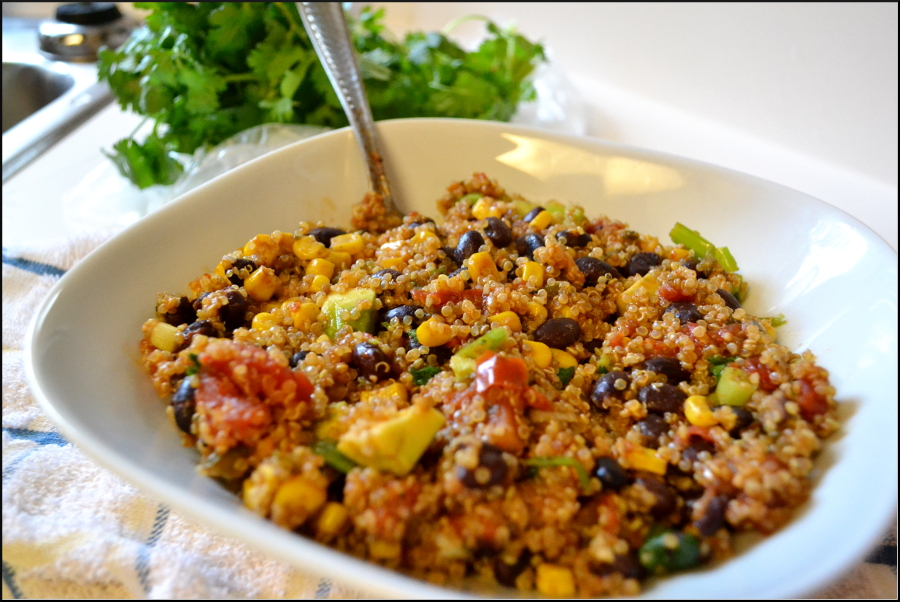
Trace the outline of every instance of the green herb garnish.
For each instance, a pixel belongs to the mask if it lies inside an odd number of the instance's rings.
[[[761,319],[769,321],[772,327],[777,328],[782,326],[786,324],[787,320],[783,314],[779,313],[778,315],[769,317],[763,317],[759,319]]]
[[[575,366],[564,368],[559,368],[557,371],[557,375],[561,383],[563,389],[566,387],[573,377],[575,373]]]
[[[589,477],[583,465],[573,458],[560,456],[558,457],[539,457],[526,460],[522,463],[526,466],[537,468],[564,466],[570,467],[576,470],[582,489],[587,489],[589,485]]]
[[[108,83],[120,106],[143,116],[153,123],[152,133],[140,142],[132,135],[116,143],[109,155],[122,174],[142,189],[155,184],[173,184],[182,172],[184,156],[200,148],[208,148],[249,127],[274,122],[339,127],[347,125],[345,114],[313,49],[294,3],[168,3],[142,2],[134,6],[151,11],[145,22],[119,49],[103,49],[99,54],[99,79]],[[542,46],[486,20],[487,37],[475,51],[467,52],[440,32],[412,33],[397,42],[382,25],[384,11],[365,7],[359,18],[349,23],[375,120],[405,117],[452,117],[509,121],[521,102],[535,99],[535,89],[527,78],[545,57]]]
[[[441,372],[441,368],[433,366],[427,366],[420,369],[410,369],[410,373],[413,377],[413,381],[416,386],[422,386],[429,382],[432,377]]]
[[[721,377],[722,372],[729,363],[733,362],[738,358],[732,358],[720,356],[711,356],[707,361],[710,364],[709,371],[718,381]]]
[[[337,449],[335,441],[330,439],[324,439],[317,442],[313,448],[314,453],[323,456],[326,463],[333,468],[344,474],[348,473],[350,470],[356,466],[355,462],[348,458]]]
[[[727,247],[717,247],[697,232],[680,223],[676,223],[670,233],[670,238],[675,244],[679,244],[692,251],[697,259],[703,259],[709,257],[713,257],[726,272],[736,272],[739,268],[733,256]]]
[[[190,353],[188,356],[190,361],[191,361],[191,365],[186,369],[185,374],[187,376],[192,376],[198,373],[201,367],[199,359],[198,354],[194,353]]]

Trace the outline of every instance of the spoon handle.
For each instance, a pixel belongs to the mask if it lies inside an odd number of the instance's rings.
[[[373,190],[381,195],[386,208],[390,212],[396,212],[386,176],[370,106],[364,88],[357,55],[351,41],[341,2],[296,2],[298,11],[315,50],[338,96],[358,141],[369,172],[370,183]]]

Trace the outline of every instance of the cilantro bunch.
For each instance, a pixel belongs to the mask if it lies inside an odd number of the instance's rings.
[[[144,25],[119,49],[100,51],[99,78],[108,82],[120,106],[153,121],[152,131],[141,143],[131,136],[116,143],[108,154],[123,175],[141,188],[174,183],[183,170],[182,160],[199,148],[210,147],[251,126],[274,122],[340,127],[347,125],[347,119],[309,40],[294,3],[136,3],[136,7],[151,10]],[[453,117],[509,121],[520,102],[535,99],[535,92],[527,78],[544,58],[543,46],[487,21],[487,38],[474,52],[467,52],[440,32],[411,33],[402,42],[393,40],[382,24],[384,11],[364,9],[359,19],[350,22],[353,41],[359,53],[363,75],[375,120],[406,117]]]

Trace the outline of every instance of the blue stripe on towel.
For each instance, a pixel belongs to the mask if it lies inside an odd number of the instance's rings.
[[[2,561],[2,578],[8,588],[15,599],[22,599],[23,596],[16,583],[14,570],[6,561]]]
[[[26,429],[3,427],[2,430],[17,439],[23,439],[31,441],[41,445],[55,445],[64,446],[70,443],[59,434],[55,432],[42,431],[38,431],[30,429]]]
[[[65,270],[59,268],[51,265],[35,261],[17,257],[11,257],[7,255],[6,249],[2,249],[2,263],[39,275],[55,276],[59,277],[65,274]]]
[[[165,504],[160,504],[157,512],[151,532],[145,544],[139,549],[136,562],[136,570],[138,578],[145,594],[149,593],[150,588],[149,577],[150,570],[149,561],[150,551],[156,544],[160,538],[170,513],[169,509]]]
[[[323,578],[319,581],[317,589],[315,593],[315,599],[324,599],[328,598],[331,592],[332,587],[332,583],[330,579]]]

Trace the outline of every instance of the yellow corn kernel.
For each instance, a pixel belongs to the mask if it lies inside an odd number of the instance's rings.
[[[227,278],[225,271],[225,268],[224,263],[220,262],[217,266],[215,270],[215,274],[223,278]]]
[[[707,398],[701,395],[692,395],[685,400],[684,405],[685,416],[692,425],[703,427],[708,427],[716,425],[718,423],[709,406]]]
[[[656,455],[656,451],[642,446],[636,446],[629,450],[626,454],[625,460],[629,468],[636,470],[645,470],[656,474],[665,475],[667,467],[667,462]]]
[[[317,439],[330,439],[337,440],[342,436],[348,427],[345,419],[350,410],[349,406],[345,401],[331,403],[327,408],[325,418],[314,425],[314,433]]]
[[[323,290],[330,282],[329,278],[325,276],[321,275],[314,275],[309,287],[312,292],[318,292]]]
[[[533,218],[529,224],[533,228],[539,230],[543,230],[553,223],[553,216],[549,211],[545,210],[539,213],[535,218]]]
[[[405,404],[408,402],[408,393],[406,387],[400,383],[395,382],[390,385],[376,389],[372,391],[364,391],[360,393],[360,401],[364,403],[368,403],[377,398],[389,400],[398,400]]]
[[[343,504],[336,502],[328,502],[323,509],[316,522],[318,532],[325,535],[338,535],[347,523],[349,514]]]
[[[305,236],[298,239],[293,243],[292,248],[294,255],[303,260],[310,260],[318,258],[323,258],[328,256],[328,249],[314,238],[311,236]]]
[[[550,366],[552,362],[552,351],[546,344],[535,341],[524,341],[526,352],[531,355],[536,365],[541,368],[546,368]]]
[[[680,261],[685,259],[691,255],[691,251],[687,249],[681,248],[673,248],[669,254],[669,259],[676,261]]]
[[[320,310],[316,303],[310,302],[299,303],[295,301],[285,305],[292,319],[294,327],[299,330],[308,330],[311,325],[317,320]]]
[[[369,553],[371,557],[379,559],[388,559],[397,558],[400,556],[402,549],[400,543],[377,540],[369,542]]]
[[[536,574],[535,585],[538,591],[547,596],[567,598],[572,597],[575,593],[575,586],[574,577],[570,569],[562,566],[545,563],[538,565]]]
[[[332,251],[337,252],[344,252],[353,255],[362,251],[364,247],[364,241],[362,237],[359,233],[349,233],[347,234],[339,235],[332,238],[329,246]]]
[[[252,329],[260,331],[269,329],[279,324],[279,322],[273,314],[266,312],[260,312],[254,316],[251,325]]]
[[[489,217],[495,217],[500,218],[502,214],[499,208],[495,207],[489,198],[483,197],[478,200],[472,208],[472,215],[477,219],[485,219]]]
[[[471,255],[466,261],[466,266],[469,272],[470,277],[475,280],[488,275],[496,276],[498,272],[493,260],[489,253],[485,252],[479,252]]]
[[[568,368],[578,366],[578,360],[571,354],[563,350],[556,349],[552,349],[552,355],[554,360],[560,368]]]
[[[529,261],[523,266],[522,279],[536,287],[540,287],[543,285],[544,277],[544,268],[539,262]]]
[[[378,265],[383,268],[388,269],[400,269],[403,265],[404,261],[403,258],[383,258],[378,260]]]
[[[411,243],[417,244],[425,241],[429,239],[437,238],[436,234],[427,230],[423,230],[416,233],[411,239]]]
[[[279,289],[281,282],[275,272],[270,268],[263,266],[256,269],[244,282],[244,287],[248,295],[253,299],[257,301],[268,301],[275,293]]]
[[[540,324],[547,320],[548,312],[545,306],[535,302],[528,302],[527,307],[528,315]]]
[[[323,258],[318,258],[311,260],[306,269],[306,275],[319,275],[324,276],[329,279],[332,277],[335,269],[335,264],[328,260]]]
[[[317,486],[304,476],[298,475],[290,478],[281,485],[275,494],[272,506],[272,519],[277,524],[293,528],[300,525],[311,515],[324,505],[327,500],[327,495],[324,489]]]
[[[279,231],[276,230],[272,236],[275,241],[278,245],[282,253],[291,253],[294,240],[294,238],[292,234]]]
[[[522,330],[521,320],[517,314],[511,311],[506,311],[489,317],[489,320],[492,324],[509,327],[512,332],[521,332]]]
[[[429,347],[434,347],[442,345],[448,342],[452,337],[452,328],[447,324],[439,321],[434,318],[429,318],[416,329],[416,335],[418,340],[421,345]]]
[[[265,234],[260,234],[248,241],[242,250],[244,256],[256,256],[263,265],[268,265],[275,261],[280,253],[280,248],[278,242],[269,235]]]
[[[150,343],[156,348],[164,351],[173,352],[178,348],[176,337],[178,332],[178,328],[167,323],[163,322],[158,322],[153,328],[150,334]]]

